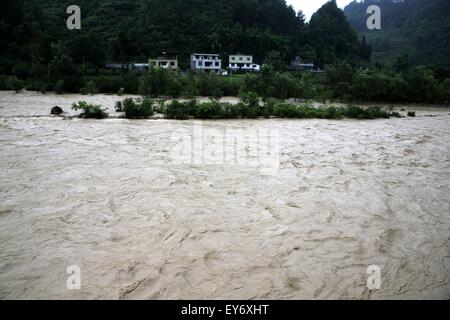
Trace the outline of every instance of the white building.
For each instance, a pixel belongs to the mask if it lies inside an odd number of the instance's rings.
[[[178,68],[178,57],[172,58],[168,57],[166,54],[155,59],[151,59],[149,60],[149,64],[151,67],[164,69],[177,70]]]
[[[192,54],[191,57],[191,69],[193,70],[213,72],[220,73],[222,69],[222,61],[219,54]]]
[[[260,65],[253,63],[253,56],[249,55],[242,55],[238,54],[240,55],[230,55],[229,58],[229,69],[234,72],[240,72],[238,71],[249,72],[256,72],[260,71]]]

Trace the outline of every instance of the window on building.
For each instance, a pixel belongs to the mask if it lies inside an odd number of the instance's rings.
[[[218,67],[219,67],[219,62],[215,62],[215,66]]]
[[[244,59],[241,57],[239,57],[239,60],[242,61]]]
[[[198,65],[199,67],[203,67],[203,61],[198,61]]]
[[[247,61],[250,61],[250,57],[247,57]]]

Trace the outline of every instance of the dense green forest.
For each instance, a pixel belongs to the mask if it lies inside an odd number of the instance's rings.
[[[196,52],[216,52],[225,56],[240,52],[254,55],[257,62],[262,63],[270,52],[277,52],[282,60],[287,62],[300,53],[320,64],[332,61],[335,57],[344,58],[357,58],[359,54],[359,43],[356,35],[342,14],[331,5],[327,14],[335,15],[334,20],[325,21],[319,15],[312,19],[310,28],[305,24],[303,14],[296,12],[283,1],[279,0],[113,0],[97,1],[81,0],[77,2],[82,11],[82,29],[75,31],[67,30],[65,22],[67,18],[66,9],[72,2],[65,0],[3,0],[0,19],[2,48],[2,65],[6,72],[18,61],[27,62],[40,59],[47,64],[52,60],[51,43],[61,41],[76,64],[87,63],[100,67],[106,62],[136,61],[145,62],[163,52],[179,56],[182,67],[188,67],[190,54]]]
[[[131,0],[77,1],[82,11],[82,30],[68,30],[66,26],[67,14],[66,9],[72,2],[64,0],[3,0],[0,5],[0,89],[48,91],[94,93],[134,93],[149,96],[186,96],[205,95],[209,96],[238,95],[244,92],[256,93],[265,100],[269,98],[332,99],[363,101],[425,102],[440,103],[450,101],[450,81],[445,70],[416,67],[406,56],[396,56],[392,63],[370,65],[372,49],[364,37],[359,37],[334,0],[324,4],[306,24],[302,12],[296,12],[282,0]],[[230,54],[238,53],[253,54],[257,63],[265,64],[261,73],[243,76],[221,77],[215,75],[172,72],[157,70],[142,74],[128,69],[115,73],[104,69],[105,63],[147,62],[148,58],[158,56],[163,52],[179,57],[181,69],[188,69],[190,54],[194,52],[218,52],[225,59]],[[325,70],[322,74],[290,72],[286,67],[294,56],[300,56]]]
[[[365,0],[363,1],[354,1],[347,6],[344,11],[350,23],[361,36],[365,36],[373,49],[373,62],[392,62],[399,56],[407,54],[411,63],[441,68],[450,69],[450,0],[406,0],[402,1],[390,0]],[[381,9],[381,30],[368,30],[366,26],[367,15],[366,10],[370,4],[377,4]]]

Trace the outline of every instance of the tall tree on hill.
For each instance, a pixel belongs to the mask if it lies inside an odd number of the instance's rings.
[[[324,5],[312,16],[309,27],[309,38],[316,50],[319,64],[333,63],[336,59],[351,59],[358,55],[360,45],[356,34],[347,20],[342,10],[337,7],[335,0],[328,2]]]

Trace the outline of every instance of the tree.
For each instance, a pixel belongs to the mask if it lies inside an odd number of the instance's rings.
[[[441,94],[441,99],[447,104],[449,104],[450,102],[450,79],[445,79],[439,86],[439,90]]]
[[[350,64],[345,61],[343,61],[336,64],[326,67],[326,78],[328,85],[332,87],[336,97],[342,96],[348,94],[349,90],[354,78],[355,72]]]
[[[372,53],[372,49],[370,45],[367,44],[366,36],[363,36],[362,41],[361,39],[360,51],[359,53],[362,58],[369,62],[370,62],[371,57]]]
[[[53,57],[48,67],[50,79],[54,82],[62,81],[62,90],[75,89],[70,85],[73,80],[73,77],[77,75],[77,69],[70,56],[70,53],[60,40],[59,42],[51,44]],[[57,83],[59,84],[59,89],[61,89],[61,83]]]
[[[282,57],[280,52],[278,51],[270,51],[267,55],[264,64],[267,65],[271,66],[274,70],[281,71],[286,70],[286,64]]]
[[[18,93],[24,89],[24,82],[20,79],[14,76],[9,78],[9,87],[17,93]]]
[[[311,45],[307,44],[303,46],[302,46],[299,52],[299,56],[304,60],[310,62],[315,62],[317,58],[317,54],[313,47]]]
[[[114,51],[114,57],[124,65],[125,65],[129,62],[130,56],[130,42],[127,34],[124,30],[120,30],[117,35]]]
[[[398,72],[405,72],[409,69],[410,65],[409,63],[409,59],[408,55],[403,55],[398,58],[397,59],[394,64],[394,69]]]
[[[331,63],[336,59],[351,59],[358,55],[360,44],[358,41],[357,35],[348,22],[342,10],[337,7],[335,0],[325,3],[312,17],[310,23],[309,37],[313,43],[318,56],[319,64]]]
[[[98,90],[94,81],[90,80],[86,83],[86,85],[85,87],[81,89],[81,93],[86,94],[94,95],[94,94],[98,93]]]

